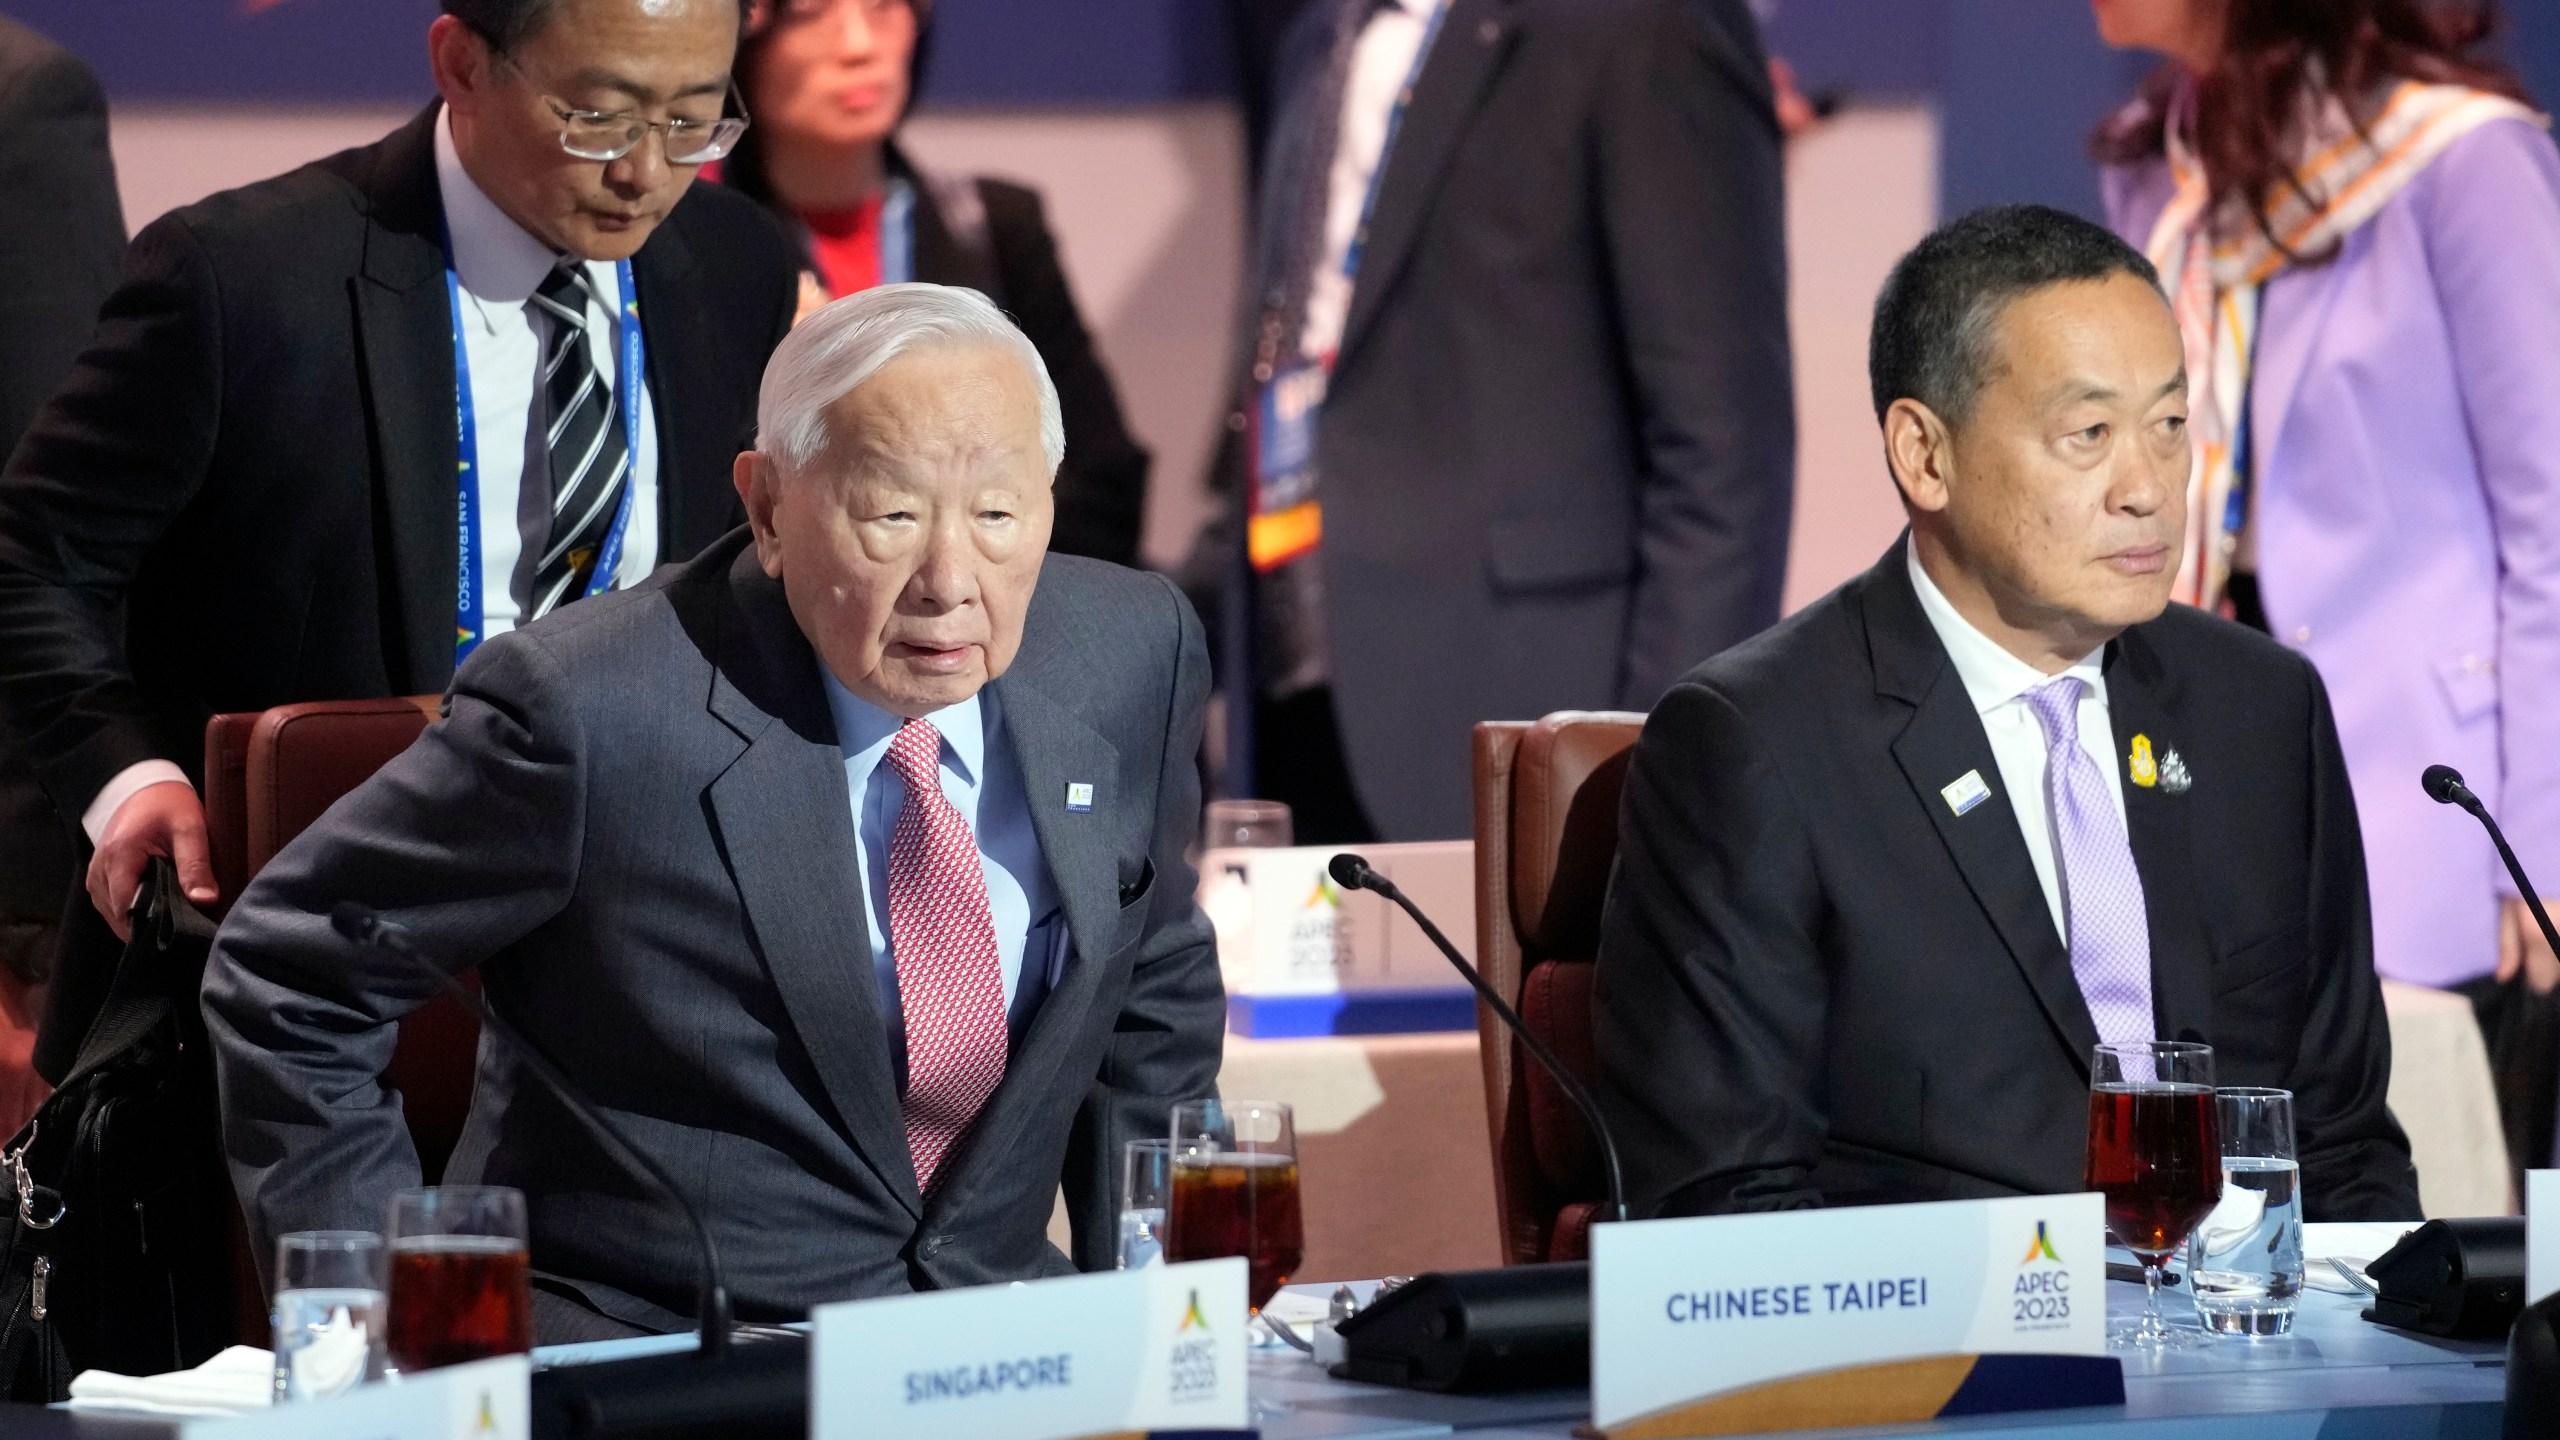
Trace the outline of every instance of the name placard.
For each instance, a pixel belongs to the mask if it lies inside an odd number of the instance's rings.
[[[2102,1198],[2079,1194],[1595,1225],[1591,1233],[1593,1423],[1611,1440],[1656,1440],[1768,1430],[1913,1421],[1948,1415],[2121,1402],[2121,1367],[2106,1355]]]
[[[835,1304],[813,1310],[811,1440],[952,1440],[1066,1440],[1149,1431],[1246,1429],[1247,1266],[1240,1258]]]
[[[438,1369],[358,1388],[324,1400],[282,1404],[245,1416],[189,1421],[180,1428],[180,1440],[530,1440],[528,1357],[508,1356]]]
[[[2560,1291],[2560,1170],[2528,1170],[2526,1177],[2526,1233],[2527,1265],[2525,1300],[2529,1305]]]

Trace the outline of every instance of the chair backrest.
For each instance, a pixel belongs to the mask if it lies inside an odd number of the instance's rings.
[[[205,796],[214,866],[225,904],[281,850],[333,804],[410,745],[439,711],[437,696],[294,704],[254,713],[217,715],[208,723]],[[462,1130],[471,1098],[479,1025],[467,1007],[440,995],[404,1019],[384,1082],[397,1092],[428,1184],[439,1179]]]
[[[1629,756],[1644,719],[1636,713],[1568,711],[1533,722],[1486,722],[1474,729],[1474,765],[1478,962],[1488,982],[1519,1012],[1525,1024],[1586,1081],[1596,1076],[1591,996],[1603,901],[1616,847],[1618,808]],[[1488,1011],[1480,1011],[1483,1064],[1505,1255],[1508,1264],[1582,1258],[1590,1215],[1603,1193],[1598,1153],[1586,1126],[1559,1087],[1522,1054]]]

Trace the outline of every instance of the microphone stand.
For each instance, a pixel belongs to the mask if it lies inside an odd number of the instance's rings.
[[[2486,829],[2529,910],[2555,955],[2560,955],[2560,933],[2547,912],[2538,893],[2493,817],[2452,766],[2430,765],[2421,777],[2427,795],[2441,803],[2454,805],[2473,815]]]
[[[1370,866],[1363,857],[1346,852],[1333,857],[1327,869],[1337,884],[1379,894],[1405,911],[1479,996],[1559,1086],[1581,1114],[1601,1147],[1604,1162],[1607,1208],[1604,1220],[1624,1221],[1628,1218],[1619,1154],[1612,1135],[1596,1102],[1581,1081],[1525,1023],[1429,918],[1393,882]]]

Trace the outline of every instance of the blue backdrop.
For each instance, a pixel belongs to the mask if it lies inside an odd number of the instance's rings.
[[[1808,89],[1840,88],[1862,98],[1934,101],[1943,120],[1941,199],[1950,213],[1993,201],[2035,199],[2096,213],[2096,189],[2084,148],[2089,128],[2128,92],[2149,61],[2106,51],[2083,4],[2072,0],[1781,0],[1768,28],[1772,50],[1791,58]],[[428,91],[421,36],[436,0],[0,0],[0,8],[82,53],[97,67],[115,100],[296,102],[422,100]],[[1235,87],[1226,0],[942,0],[933,100],[966,106],[1136,104],[1225,95]],[[2507,46],[2543,105],[2560,104],[2560,2],[2509,0]]]

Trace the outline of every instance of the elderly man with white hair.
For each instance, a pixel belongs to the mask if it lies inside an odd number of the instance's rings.
[[[442,721],[279,854],[224,923],[203,990],[234,1180],[261,1251],[288,1230],[380,1227],[390,1195],[420,1178],[397,1102],[381,1085],[398,1018],[436,991],[435,978],[332,933],[331,909],[354,900],[404,927],[434,964],[477,972],[489,1002],[548,1054],[709,1220],[741,1318],[790,1318],[829,1300],[1107,1268],[1115,1257],[1114,1160],[1127,1138],[1162,1132],[1174,1102],[1210,1093],[1220,1051],[1224,997],[1189,862],[1208,671],[1200,624],[1163,579],[1045,551],[1062,434],[1055,392],[1028,340],[976,292],[909,283],[829,304],[779,347],[762,382],[758,445],[734,466],[749,523],[688,564],[483,644],[456,675]],[[545,1342],[686,1326],[696,1251],[682,1215],[632,1176],[495,1043],[483,1045],[470,1119],[445,1180],[511,1185],[527,1195],[537,1334]],[[1044,1236],[1062,1184],[1075,1234],[1073,1266]]]

